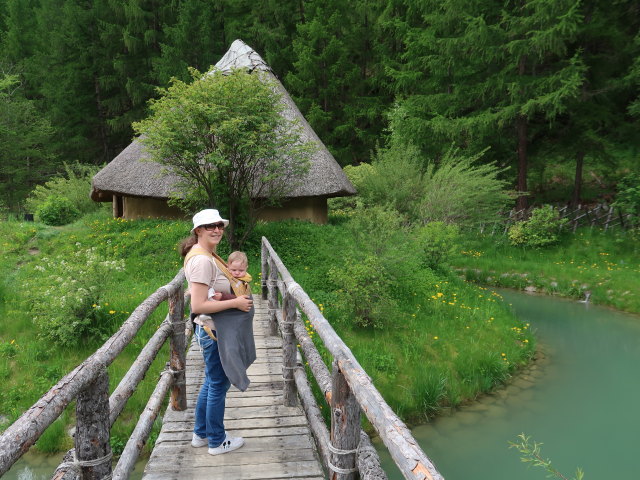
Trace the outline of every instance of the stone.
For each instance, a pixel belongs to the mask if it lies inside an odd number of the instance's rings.
[[[531,285],[528,286],[524,288],[526,289],[524,289],[526,292],[533,293],[537,292],[537,288],[535,286]]]

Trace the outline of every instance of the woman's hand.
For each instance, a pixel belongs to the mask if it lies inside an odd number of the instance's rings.
[[[236,308],[242,311],[246,312],[250,311],[253,304],[253,302],[251,298],[247,295],[242,295],[233,300],[236,304],[235,308]]]

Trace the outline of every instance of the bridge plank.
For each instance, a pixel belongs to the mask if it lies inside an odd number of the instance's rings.
[[[179,412],[168,408],[164,416],[162,429],[143,475],[143,480],[198,480],[224,478],[255,480],[280,479],[321,480],[324,476],[304,413],[300,407],[287,407],[283,406],[282,339],[268,336],[268,327],[266,303],[256,297],[256,319],[254,326],[258,358],[248,371],[251,384],[246,392],[241,392],[232,387],[228,393],[225,414],[225,427],[231,434],[244,437],[246,443],[240,450],[217,456],[208,455],[207,448],[193,448],[190,444],[193,428],[195,403],[204,375],[204,367],[199,347],[194,342],[187,355],[186,389],[188,398],[187,409]]]

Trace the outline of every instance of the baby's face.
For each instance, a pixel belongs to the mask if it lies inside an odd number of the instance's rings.
[[[246,275],[247,269],[247,265],[243,262],[239,260],[229,262],[228,268],[232,275],[236,278],[242,277]]]

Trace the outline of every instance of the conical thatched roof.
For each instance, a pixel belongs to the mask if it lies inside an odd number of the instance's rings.
[[[319,147],[312,158],[309,173],[286,196],[287,198],[306,197],[332,197],[353,195],[357,192],[333,157],[305,119],[281,83],[261,57],[241,40],[236,40],[214,68],[223,72],[238,68],[245,68],[250,71],[259,70],[274,83],[281,94],[284,105],[283,114],[289,120],[297,119],[302,128],[302,141],[314,141]],[[175,175],[165,172],[165,167],[155,162],[142,160],[147,156],[141,143],[135,140],[105,167],[93,177],[91,198],[97,201],[109,201],[112,194],[141,197],[168,198],[178,179]]]

